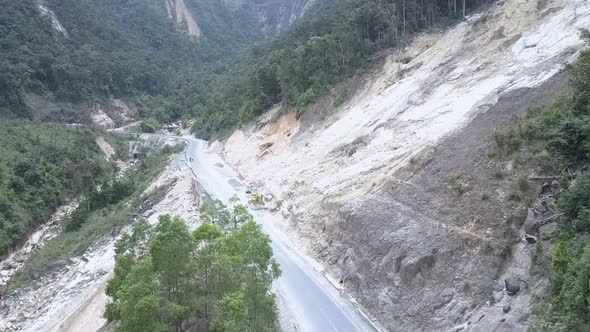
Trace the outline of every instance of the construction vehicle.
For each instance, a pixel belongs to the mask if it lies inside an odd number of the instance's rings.
[[[263,195],[258,193],[257,193],[250,195],[248,202],[251,208],[256,210],[261,209],[263,208],[265,204]]]

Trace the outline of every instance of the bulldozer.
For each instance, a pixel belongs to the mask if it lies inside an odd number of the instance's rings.
[[[261,209],[265,204],[263,195],[258,193],[256,193],[251,195],[248,201],[249,205],[254,209]]]

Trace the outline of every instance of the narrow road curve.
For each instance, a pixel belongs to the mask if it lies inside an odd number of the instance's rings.
[[[336,331],[342,332],[355,331],[374,331],[382,330],[372,323],[356,306],[343,296],[339,292],[330,282],[315,269],[311,260],[298,252],[284,233],[277,225],[281,222],[278,217],[265,210],[251,211],[256,221],[260,223],[272,241],[271,245],[276,259],[282,270],[282,275],[275,283],[275,289],[279,295],[287,304],[302,331],[310,332],[315,331],[321,332]],[[206,141],[188,138],[189,145],[186,152],[191,167],[198,180],[208,194],[227,204],[231,196],[237,195],[242,202],[247,202],[245,188],[234,171],[216,154],[207,152],[207,145]]]

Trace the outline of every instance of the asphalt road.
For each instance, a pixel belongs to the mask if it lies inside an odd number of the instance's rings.
[[[279,221],[270,212],[263,210],[251,211],[256,221],[260,223],[272,241],[271,245],[276,259],[282,270],[282,276],[276,281],[274,286],[279,295],[286,303],[288,309],[302,331],[317,331],[321,332],[336,331],[344,332],[351,331],[376,331],[377,329],[369,320],[322,275],[314,267],[313,262],[296,251],[286,235],[276,226]],[[198,180],[209,195],[222,201],[226,204],[231,196],[236,195],[244,202],[248,201],[244,186],[234,171],[224,163],[222,159],[215,154],[206,152],[206,142],[195,139],[187,139],[190,143],[186,153],[187,159],[192,158],[190,164]]]

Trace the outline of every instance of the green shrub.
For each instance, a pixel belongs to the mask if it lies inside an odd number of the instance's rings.
[[[37,226],[47,220],[56,208],[72,198],[89,193],[94,186],[110,176],[115,168],[106,162],[95,142],[98,132],[89,128],[72,128],[55,124],[37,124],[25,122],[3,121],[0,124],[0,194],[0,255]]]
[[[497,146],[500,151],[504,154],[508,155],[513,153],[519,150],[523,143],[524,127],[519,121],[518,123],[507,128],[502,130],[497,130],[494,134],[494,138]]]
[[[454,176],[450,178],[449,182],[451,186],[451,187],[458,195],[462,195],[470,190],[470,188],[468,184],[460,177],[462,176]]]
[[[160,129],[161,125],[155,118],[149,118],[141,122],[140,127],[141,132],[148,133],[154,133]]]
[[[347,90],[345,90],[345,89],[341,91],[335,99],[334,102],[334,107],[337,108],[341,106],[350,99],[350,96]]]

